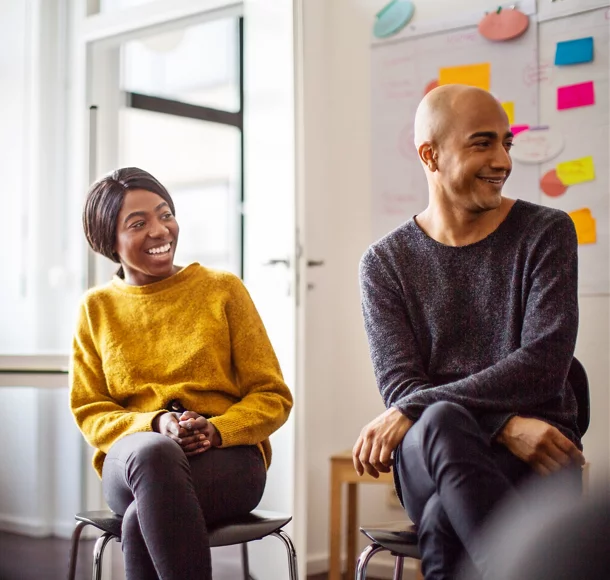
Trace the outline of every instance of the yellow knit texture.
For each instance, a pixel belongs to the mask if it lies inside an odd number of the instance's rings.
[[[96,448],[92,464],[100,476],[105,455],[114,442],[127,434],[152,430],[152,420],[166,409],[170,399],[178,398],[187,409],[209,417],[222,437],[222,446],[259,445],[268,467],[272,458],[268,437],[287,420],[293,401],[261,319],[243,283],[233,274],[205,268],[195,263],[162,281],[144,286],[130,286],[118,278],[104,286],[91,290],[85,295],[81,304],[73,345],[70,374],[70,403],[76,422],[89,444]]]

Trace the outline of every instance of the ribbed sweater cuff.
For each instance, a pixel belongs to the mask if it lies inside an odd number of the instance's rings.
[[[221,438],[221,447],[227,447],[237,445],[244,444],[243,438],[244,430],[244,422],[228,415],[220,415],[209,419],[209,422],[212,423],[217,430]]]

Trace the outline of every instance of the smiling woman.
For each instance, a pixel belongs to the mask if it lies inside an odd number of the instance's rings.
[[[179,227],[175,219],[175,207],[171,197],[164,186],[150,174],[138,168],[124,168],[115,171],[97,182],[91,188],[84,208],[83,223],[86,237],[93,250],[122,265],[117,274],[129,284],[140,285],[160,280],[176,272],[173,260],[178,239]]]
[[[179,229],[171,196],[163,185],[147,172],[136,168],[123,168],[105,176],[90,188],[83,215],[85,234],[93,250],[122,265],[112,281],[87,292],[82,301],[73,346],[70,377],[70,406],[80,430],[96,451],[93,462],[102,482],[108,506],[123,517],[122,541],[127,579],[156,578],[212,578],[206,527],[222,519],[248,514],[261,499],[271,458],[269,436],[287,420],[293,402],[262,321],[242,281],[233,274],[192,263],[184,267],[173,264]]]
[[[167,202],[162,200],[158,194],[142,189],[128,191],[124,197],[123,206],[118,217],[116,236],[116,251],[123,266],[126,282],[136,285],[140,285],[160,280],[176,272],[178,268],[173,265],[173,257],[178,239],[179,227]]]

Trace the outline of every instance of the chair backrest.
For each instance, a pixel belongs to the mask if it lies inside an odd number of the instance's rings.
[[[577,423],[581,436],[585,434],[589,426],[590,420],[590,401],[588,377],[583,366],[574,356],[568,372],[568,380],[574,392],[577,403],[578,414],[577,415]]]

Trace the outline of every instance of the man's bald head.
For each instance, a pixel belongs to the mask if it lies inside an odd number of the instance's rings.
[[[457,120],[469,116],[483,108],[496,108],[499,115],[505,115],[500,103],[487,91],[474,87],[456,84],[439,86],[428,93],[421,101],[416,112],[414,126],[414,139],[415,145],[418,150],[423,143],[430,142],[438,144],[450,133]]]
[[[421,102],[416,112],[414,138],[419,158],[425,170],[431,198],[467,208],[471,211],[487,210],[501,204],[501,190],[512,169],[510,154],[513,136],[506,113],[496,98],[487,91],[463,85],[445,85],[430,91]]]

